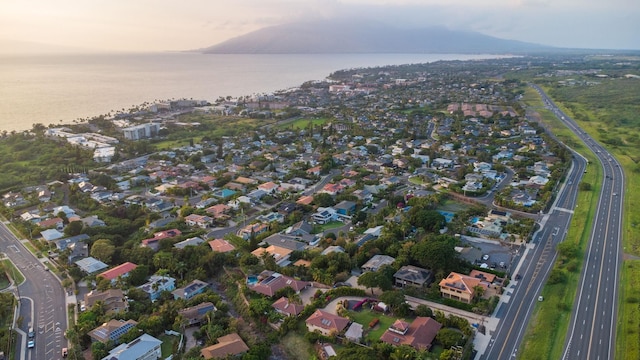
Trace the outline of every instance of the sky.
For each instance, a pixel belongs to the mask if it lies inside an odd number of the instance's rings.
[[[602,49],[629,49],[640,50],[640,2],[635,0],[362,0],[91,0],[1,0],[0,5],[0,44],[4,43],[4,52],[18,50],[24,42],[48,44],[75,50],[122,51],[174,51],[204,48],[264,27],[308,19],[356,17],[380,21],[401,27],[443,26],[455,30],[470,30],[497,37],[559,47]]]

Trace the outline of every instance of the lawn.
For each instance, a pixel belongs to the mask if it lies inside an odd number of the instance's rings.
[[[22,274],[14,265],[9,259],[5,259],[1,261],[6,271],[10,276],[14,278],[14,283],[16,284],[20,284],[25,281],[25,280]]]
[[[302,119],[298,119],[294,121],[290,122],[284,122],[277,127],[282,128],[290,128],[298,130],[308,128],[310,122],[314,126],[323,125],[329,120],[325,118],[321,118],[313,119],[304,118]]]
[[[164,334],[160,336],[159,335],[159,340],[163,341],[162,342],[161,348],[162,358],[166,358],[173,354],[174,344],[178,344],[177,343],[180,339],[180,337],[172,335],[168,335]]]
[[[397,318],[389,316],[366,309],[361,311],[349,311],[347,316],[354,321],[362,325],[365,331],[366,337],[370,342],[377,340],[379,340],[382,335],[397,319]],[[369,330],[369,324],[374,318],[378,318],[379,322],[373,330]]]
[[[291,331],[283,338],[282,337],[281,343],[285,349],[288,355],[293,359],[308,359],[312,357],[314,353],[314,350],[311,344],[301,335],[301,331],[297,332]]]
[[[337,221],[331,221],[331,222],[321,225],[316,225],[316,228],[313,230],[318,230],[316,231],[321,232],[337,228],[341,227],[345,225],[343,222]]]
[[[8,277],[4,274],[0,274],[0,290],[6,289],[9,285],[10,283]]]

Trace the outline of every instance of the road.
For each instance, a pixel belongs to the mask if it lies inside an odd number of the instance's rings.
[[[556,259],[556,247],[566,236],[576,204],[579,183],[588,166],[587,160],[573,151],[572,164],[564,184],[559,188],[555,201],[548,214],[544,215],[541,221],[541,230],[537,232],[532,240],[533,250],[530,255],[522,259],[517,272],[522,278],[516,282],[516,288],[511,295],[507,303],[502,304],[495,315],[500,321],[486,349],[480,359],[512,359],[516,357],[530,318],[541,290]],[[572,130],[581,136],[586,136],[574,123]],[[541,92],[547,106],[552,106],[550,100]],[[561,118],[568,119],[567,115],[555,113]]]
[[[500,321],[494,333],[487,348],[480,358],[485,359],[512,359],[517,356],[517,352],[522,340],[529,320],[541,290],[556,259],[556,245],[563,240],[567,232],[575,206],[578,189],[578,185],[587,165],[586,160],[580,157],[576,157],[564,184],[560,189],[553,205],[549,213],[545,215],[541,221],[542,229],[535,234],[531,244],[535,246],[528,256],[524,257],[516,270],[517,274],[521,276],[521,280],[512,280],[517,284],[507,303],[502,304],[495,315]]]
[[[577,295],[574,303],[568,336],[565,341],[563,359],[614,359],[618,296],[619,269],[622,262],[621,239],[625,179],[623,171],[618,161],[584,131],[568,116],[561,111],[540,89],[536,88],[549,108],[575,133],[579,136],[589,149],[595,153],[603,170],[604,178],[591,233],[591,238],[586,252]]]
[[[19,336],[16,346],[16,359],[25,360],[47,360],[60,358],[61,349],[68,346],[64,334],[67,328],[66,296],[58,279],[50,272],[45,270],[46,266],[25,248],[21,242],[11,233],[4,223],[0,223],[0,248],[24,275],[25,281],[18,286],[16,293],[20,298],[20,316],[22,320],[17,329]],[[32,323],[35,334],[35,347],[31,349],[27,348],[28,323]]]

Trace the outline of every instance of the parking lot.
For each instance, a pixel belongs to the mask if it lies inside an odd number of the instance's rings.
[[[509,271],[513,259],[515,254],[516,248],[512,249],[508,246],[502,246],[499,242],[465,236],[462,236],[460,240],[465,247],[460,256],[471,263],[482,267],[493,268],[500,271]]]

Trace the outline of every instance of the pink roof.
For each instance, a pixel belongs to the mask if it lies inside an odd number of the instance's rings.
[[[267,296],[274,296],[277,291],[286,287],[291,287],[294,291],[298,292],[302,290],[309,285],[309,282],[297,280],[287,276],[279,274],[275,275],[270,276],[257,284],[251,287],[251,289],[257,292]]]
[[[39,222],[38,225],[39,226],[45,228],[51,226],[57,225],[59,223],[64,221],[61,218],[57,217],[55,218],[47,219]]]
[[[392,330],[396,324],[395,324],[390,328],[381,336],[380,341],[396,346],[403,345],[408,345],[413,347],[418,350],[429,349],[431,345],[442,325],[433,319],[426,317],[417,317],[409,326],[405,333],[402,334]]]
[[[226,240],[222,239],[215,239],[211,241],[210,240],[209,244],[212,250],[213,251],[225,253],[230,251],[235,250],[235,247]]]
[[[350,321],[348,318],[346,318],[326,312],[322,310],[318,309],[305,321],[307,325],[311,325],[330,331],[335,331],[340,332],[346,328]]]
[[[272,182],[268,182],[259,185],[258,188],[267,191],[272,190],[278,187],[278,185]]]
[[[122,264],[104,272],[98,275],[99,277],[103,277],[109,280],[113,280],[120,276],[127,274],[132,270],[136,268],[137,266],[136,264],[129,262],[127,262]]]
[[[301,313],[304,309],[304,305],[298,304],[293,303],[289,301],[289,299],[285,297],[282,297],[272,304],[272,307],[279,311],[279,312],[295,316]]]

